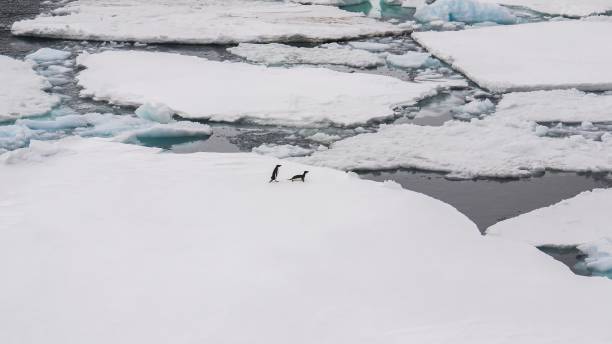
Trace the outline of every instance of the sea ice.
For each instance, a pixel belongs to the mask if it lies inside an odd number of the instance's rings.
[[[358,68],[369,68],[378,66],[384,64],[384,59],[379,55],[366,51],[354,49],[340,48],[323,48],[317,47],[313,48],[299,47],[295,47],[277,43],[261,44],[241,43],[239,46],[226,49],[231,53],[242,57],[253,62],[263,63],[267,65],[298,64],[324,64],[345,65]]]
[[[582,252],[587,255],[584,263],[586,268],[591,271],[595,271],[597,273],[612,273],[612,238],[603,238],[593,242],[582,244],[577,247]]]
[[[0,158],[0,211],[0,305],[11,312],[0,312],[0,342],[27,344],[49,343],[128,344],[191,343],[427,343],[488,344],[578,343],[603,344],[611,343],[610,322],[612,298],[612,285],[609,281],[576,277],[567,268],[527,244],[481,236],[475,225],[451,206],[421,194],[401,189],[397,184],[361,180],[350,173],[281,161],[279,183],[267,183],[272,169],[280,160],[249,153],[163,154],[158,149],[73,137],[55,142],[36,142],[29,148],[3,154]],[[285,179],[304,170],[310,171],[305,183],[291,183]],[[567,309],[581,316],[567,317]]]
[[[286,145],[263,144],[259,146],[252,149],[252,152],[262,155],[266,155],[278,158],[283,158],[303,156],[313,153],[313,149],[304,148],[299,146],[284,144]]]
[[[292,68],[268,67],[243,63],[217,62],[201,58],[176,54],[129,51],[108,51],[99,54],[79,56],[78,63],[87,68],[78,75],[79,85],[83,86],[82,95],[119,104],[137,106],[147,102],[162,102],[183,117],[209,119],[215,121],[235,121],[243,119],[258,123],[270,124],[307,125],[332,122],[339,125],[351,125],[394,116],[395,105],[412,104],[425,97],[436,93],[445,82],[413,83],[386,76],[361,73],[342,73],[323,68]]]
[[[612,201],[612,189],[598,189],[591,191],[586,191],[570,199],[562,201],[554,205],[536,210],[498,223],[487,229],[487,236],[498,236],[508,239],[526,242],[536,246],[573,246],[596,241],[606,237],[612,238],[612,226],[610,226],[610,205]]]
[[[48,48],[41,48],[35,52],[30,54],[26,56],[26,60],[34,61],[32,62],[36,63],[40,63],[53,62],[61,61],[67,59],[71,56],[71,52],[59,50]]]
[[[160,123],[169,123],[174,121],[173,118],[174,112],[167,106],[163,104],[157,103],[145,103],[137,108],[135,111],[136,115],[141,118],[147,120]]]
[[[520,91],[575,88],[583,90],[612,90],[612,47],[608,33],[612,31],[612,22],[572,21],[547,22],[507,26],[488,27],[469,30],[446,32],[415,32],[411,36],[438,58],[448,63],[481,86],[495,92]]]
[[[444,172],[455,178],[496,177],[524,177],[543,172],[547,169],[567,171],[595,172],[612,171],[612,139],[606,139],[601,142],[587,139],[581,136],[574,136],[563,138],[541,137],[535,133],[536,126],[534,122],[502,120],[493,115],[482,120],[474,120],[470,122],[450,121],[439,127],[410,124],[390,125],[381,126],[378,132],[359,135],[333,143],[329,150],[314,153],[310,156],[297,159],[303,163],[332,167],[347,170],[370,170],[410,168]]]
[[[374,52],[383,52],[390,49],[392,47],[391,44],[385,43],[372,42],[368,42],[354,41],[355,42],[350,42],[347,44],[351,47],[355,49],[359,49]]]
[[[574,0],[478,0],[487,3],[494,3],[512,6],[524,7],[543,13],[555,15],[561,15],[577,17],[586,16],[591,14],[604,13],[612,10],[612,3],[608,0],[582,0],[578,1]]]
[[[318,132],[314,134],[307,137],[309,140],[321,143],[328,144],[338,140],[342,138],[338,135],[335,135],[327,134],[323,132]]]
[[[211,136],[212,130],[209,125],[195,122],[185,121],[178,121],[180,122],[165,123],[167,124],[158,123],[148,126],[143,126],[142,128],[124,132],[118,135],[117,140],[123,142],[134,143],[138,143],[140,139],[155,138],[191,138]]]
[[[289,0],[292,2],[310,5],[320,5],[343,6],[347,6],[360,4],[365,2],[369,2],[371,0]]]
[[[580,123],[584,121],[597,122],[603,122],[612,121],[612,94],[598,94],[582,92],[574,89],[566,90],[541,91],[509,93],[504,95],[497,107],[497,115],[512,118],[528,120],[540,122],[567,122]]]
[[[496,4],[485,3],[478,0],[438,0],[429,5],[418,8],[414,16],[415,19],[421,22],[430,22],[438,20],[446,22],[461,22],[469,24],[483,22],[494,22],[500,24],[512,24],[517,23],[517,18],[506,8]]]
[[[395,67],[402,68],[417,68],[425,66],[431,67],[436,65],[439,63],[434,59],[433,59],[429,53],[426,53],[410,51],[404,54],[400,55],[389,54],[386,58],[388,64]]]
[[[51,86],[46,79],[36,74],[29,63],[13,59],[6,56],[0,55],[0,74],[2,77],[2,82],[0,82],[0,122],[8,121],[23,117],[43,115],[53,107],[59,103],[59,98],[43,91]]]
[[[340,40],[361,37],[403,33],[406,29],[387,23],[368,18],[359,13],[344,11],[332,6],[303,5],[281,1],[217,0],[200,1],[196,0],[77,0],[56,11],[55,16],[41,15],[33,19],[18,21],[12,25],[12,34],[19,35],[84,40],[121,41],[133,41],[149,43],[234,44],[242,42],[302,42]]]

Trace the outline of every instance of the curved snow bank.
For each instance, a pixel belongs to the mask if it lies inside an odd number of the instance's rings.
[[[19,61],[6,56],[0,55],[0,74],[2,77],[0,84],[0,122],[13,120],[22,117],[43,115],[60,102],[58,97],[43,91],[51,86],[46,79],[36,74],[32,69],[32,65],[26,62]]]
[[[43,143],[1,156],[0,221],[0,303],[12,312],[0,312],[0,342],[29,344],[78,342],[91,344],[166,343],[186,344],[202,341],[213,343],[393,343],[522,344],[580,342],[602,344],[612,341],[609,325],[612,309],[600,305],[612,304],[612,284],[602,280],[577,277],[560,264],[528,245],[481,236],[473,223],[446,204],[423,195],[398,188],[396,184],[363,181],[348,173],[283,161],[279,181],[305,169],[311,171],[305,183],[266,183],[277,160],[252,154],[160,154],[158,150],[91,139],[72,139]],[[567,308],[582,316],[567,317]]]
[[[596,189],[596,190],[584,192],[575,197],[545,208],[538,209],[526,214],[497,223],[487,229],[487,235],[498,236],[519,241],[523,241],[538,246],[546,245],[563,246],[573,246],[596,241],[604,237],[612,237],[612,228],[610,224],[610,204],[612,204],[612,189]]]
[[[376,54],[361,50],[356,50],[344,48],[318,48],[294,47],[286,45],[274,43],[268,44],[259,44],[241,43],[239,46],[226,49],[232,54],[240,56],[250,61],[262,63],[269,65],[296,64],[324,64],[345,65],[358,68],[369,68],[378,66],[384,64],[384,59],[380,56]]]
[[[82,95],[126,105],[139,105],[146,102],[162,102],[185,118],[204,118],[216,121],[236,121],[244,119],[259,123],[302,125],[331,122],[341,125],[350,125],[394,116],[393,107],[400,104],[412,104],[429,95],[435,94],[442,83],[419,83],[405,82],[391,77],[361,73],[343,73],[321,68],[276,68],[240,63],[217,62],[200,58],[175,54],[128,51],[109,51],[93,55],[81,55],[77,62],[87,68],[78,75],[79,84],[83,87]]]
[[[438,0],[429,5],[421,7],[415,13],[414,18],[421,22],[429,22],[439,20],[450,22],[457,21],[471,24],[485,22],[492,22],[500,24],[513,24],[517,22],[517,17],[512,14],[509,10],[496,4],[490,4],[475,0]]]
[[[298,159],[300,162],[337,168],[345,170],[372,170],[406,168],[412,168],[444,172],[455,178],[494,177],[523,177],[539,173],[547,169],[567,171],[612,171],[612,138],[604,135],[603,142],[586,139],[581,136],[562,138],[543,137],[539,135],[536,124],[524,121],[507,121],[494,116],[483,120],[474,120],[470,122],[450,121],[439,127],[425,126],[410,124],[382,126],[378,132],[359,135],[333,143],[328,151],[315,152],[312,156]]]
[[[70,3],[60,10],[63,15],[53,16],[39,16],[33,19],[20,21],[13,24],[11,33],[19,35],[59,38],[94,40],[133,41],[153,43],[232,44],[243,42],[290,42],[339,40],[377,35],[396,34],[407,30],[391,24],[377,21],[359,14],[347,12],[331,6],[307,6],[285,2],[240,0],[224,1],[213,1],[183,0],[179,1],[161,0],[80,0]]]
[[[587,93],[572,89],[568,90],[540,91],[511,93],[504,95],[497,107],[497,116],[543,122],[581,122],[585,121],[596,122],[603,122],[612,121],[612,94],[599,94]]]
[[[451,32],[423,32],[413,33],[412,37],[425,47],[432,54],[448,63],[481,86],[495,92],[522,91],[551,89],[612,90],[612,47],[609,34],[612,30],[612,22],[560,21],[497,27],[491,27]]]

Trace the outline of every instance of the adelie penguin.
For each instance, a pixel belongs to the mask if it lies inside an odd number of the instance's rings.
[[[306,174],[310,171],[304,171],[303,174],[293,176],[293,177],[288,180],[293,181],[291,182],[301,180],[303,183],[305,180]]]
[[[271,178],[269,182],[278,182],[277,179],[279,168],[283,165],[276,165],[272,173]]]

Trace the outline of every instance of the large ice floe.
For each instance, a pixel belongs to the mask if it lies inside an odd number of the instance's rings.
[[[36,74],[32,68],[30,63],[17,60],[6,56],[0,55],[0,74],[3,78],[0,82],[0,122],[8,121],[23,117],[35,116],[42,115],[49,111],[59,102],[59,98],[43,91],[51,87],[48,81],[43,77]]]
[[[511,118],[529,120],[539,122],[554,122],[558,121],[563,122],[578,123],[586,121],[593,122],[612,122],[612,94],[605,94],[587,93],[573,89],[567,90],[537,91],[509,93],[504,96],[497,106],[497,115]]]
[[[475,0],[437,0],[431,4],[418,8],[415,14],[414,18],[421,22],[429,22],[439,20],[448,22],[455,21],[467,23],[493,22],[500,24],[515,24],[519,19],[511,13],[508,9],[497,4],[485,3]]]
[[[582,0],[578,1],[574,0],[478,0],[487,3],[495,3],[512,6],[523,7],[531,9],[543,13],[555,15],[562,15],[576,17],[586,16],[592,14],[605,13],[612,10],[612,3],[608,0]]]
[[[612,285],[608,281],[576,276],[559,263],[527,244],[481,236],[474,224],[450,206],[421,194],[405,190],[393,182],[379,183],[357,179],[353,174],[283,161],[278,183],[267,183],[276,159],[243,153],[160,154],[156,149],[74,137],[55,142],[35,142],[28,148],[0,155],[3,186],[0,190],[0,304],[11,312],[0,312],[0,342],[29,344],[74,342],[95,344],[224,342],[229,343],[425,343],[496,344],[570,343],[609,344],[612,340],[609,325],[612,309],[599,306],[612,304]],[[291,183],[285,179],[304,170],[310,171],[305,183]],[[567,317],[568,308],[579,317]]]
[[[375,35],[398,34],[407,29],[369,18],[361,14],[344,11],[332,6],[309,6],[279,1],[221,0],[198,1],[194,0],[77,0],[56,11],[55,15],[42,15],[33,19],[20,21],[13,24],[11,33],[19,35],[74,39],[128,41],[136,41],[150,43],[167,43],[228,44],[244,42],[289,42],[337,40]]]
[[[298,67],[294,68],[268,67],[243,63],[218,62],[196,57],[175,54],[128,51],[109,51],[93,55],[80,55],[78,63],[87,68],[78,75],[78,82],[83,88],[82,95],[125,105],[140,105],[146,102],[160,102],[165,104],[183,117],[224,121],[248,120],[259,123],[307,125],[323,122],[332,122],[339,125],[350,125],[393,116],[395,105],[409,105],[429,95],[435,94],[444,82],[415,83],[402,81],[393,77],[361,73],[343,73],[321,68]]]
[[[371,68],[384,64],[384,58],[378,55],[367,51],[356,49],[349,49],[341,47],[334,48],[316,47],[312,48],[302,47],[295,47],[278,43],[262,44],[242,43],[235,47],[226,49],[233,54],[243,57],[250,61],[272,65],[295,64],[324,64],[345,65],[360,68]]]
[[[450,32],[416,32],[411,36],[425,47],[432,54],[450,64],[482,87],[498,92],[569,88],[575,88],[583,90],[612,90],[612,48],[609,35],[612,30],[612,22],[600,21],[569,21],[536,23],[519,25],[490,27]]]

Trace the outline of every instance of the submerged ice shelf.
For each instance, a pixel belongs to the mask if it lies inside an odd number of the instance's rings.
[[[479,344],[503,343],[583,342],[605,344],[612,340],[608,325],[612,310],[591,305],[612,303],[612,284],[600,280],[581,278],[529,245],[480,235],[473,223],[453,208],[433,198],[402,189],[394,182],[374,183],[343,172],[282,161],[280,180],[305,169],[311,171],[306,183],[266,183],[270,170],[279,160],[251,154],[160,154],[159,150],[92,139],[70,138],[55,142],[36,142],[29,148],[5,154],[0,159],[0,170],[5,187],[0,188],[0,251],[3,256],[28,259],[0,259],[0,273],[6,278],[0,286],[0,300],[15,312],[0,314],[0,342],[30,344],[75,341],[97,344],[138,342],[156,344],[171,338],[180,344],[201,340],[230,343],[261,342],[277,344],[291,342],[385,343],[394,342]],[[578,319],[565,315],[568,308],[582,315]],[[280,208],[270,205],[281,201],[292,206]],[[44,329],[30,326],[34,322],[45,323]],[[51,292],[53,297],[39,298]]]

